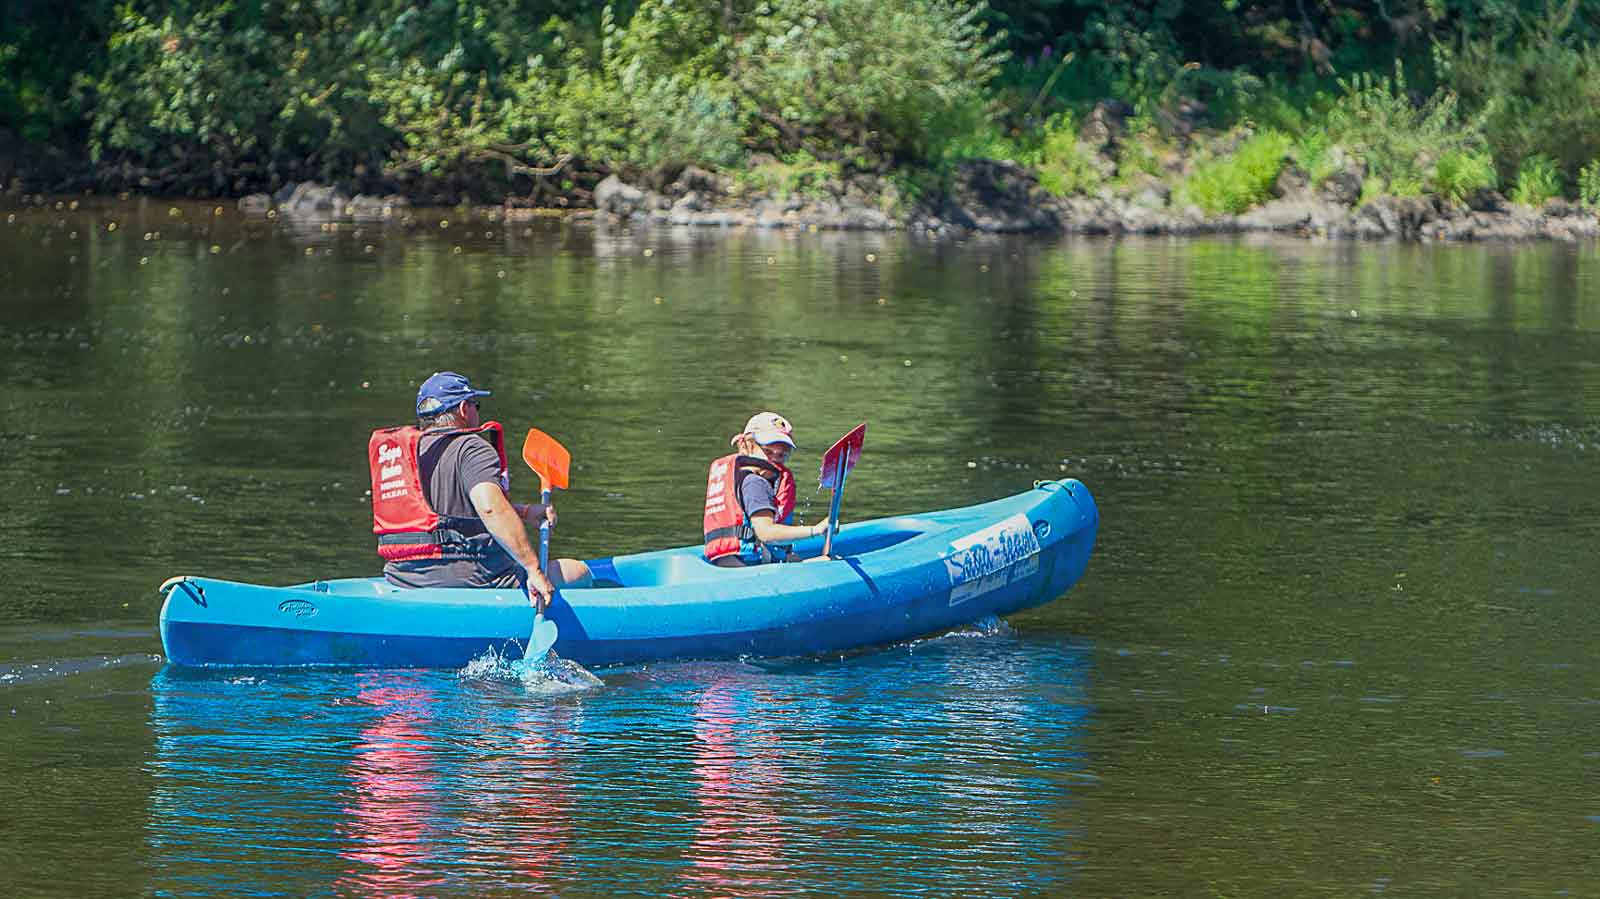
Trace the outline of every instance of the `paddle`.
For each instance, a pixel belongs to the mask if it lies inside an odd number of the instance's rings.
[[[862,451],[866,424],[862,423],[833,444],[824,454],[819,475],[819,487],[831,489],[830,523],[823,549],[823,557],[831,556],[832,539],[839,526],[839,516],[844,486],[847,475],[859,459]]]
[[[536,428],[529,428],[522,451],[522,459],[539,477],[541,484],[541,504],[550,504],[553,488],[567,489],[570,452],[553,438]],[[541,660],[559,638],[558,625],[544,617],[543,612],[537,610],[524,659]],[[549,541],[550,521],[546,517],[540,524],[539,559],[540,569],[548,574]]]

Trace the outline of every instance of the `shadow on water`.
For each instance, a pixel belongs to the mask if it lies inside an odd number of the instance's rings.
[[[1003,634],[942,638],[845,659],[667,664],[605,672],[606,688],[556,697],[529,695],[504,682],[440,672],[198,674],[168,667],[152,679],[149,860],[154,892],[165,893],[400,896],[472,895],[522,889],[548,895],[1009,895],[1035,893],[1070,876],[1073,790],[1079,785],[1090,651],[1087,644],[1027,641]]]

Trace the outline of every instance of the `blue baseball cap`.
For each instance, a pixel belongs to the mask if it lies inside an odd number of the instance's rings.
[[[446,371],[435,373],[423,382],[418,392],[416,409],[419,416],[437,414],[453,408],[462,402],[480,396],[491,396],[491,391],[473,388],[466,377],[455,372]]]

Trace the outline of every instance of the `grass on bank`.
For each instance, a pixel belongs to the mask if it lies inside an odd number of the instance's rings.
[[[1434,165],[1429,182],[1434,193],[1450,202],[1463,203],[1479,190],[1492,189],[1498,185],[1498,179],[1492,156],[1485,152],[1453,148],[1443,152]]]
[[[1561,195],[1561,176],[1553,160],[1541,154],[1537,154],[1525,160],[1519,170],[1510,198],[1514,202],[1534,207],[1542,206],[1546,202]]]
[[[1233,154],[1203,161],[1176,188],[1173,198],[1175,206],[1194,205],[1209,214],[1239,214],[1267,200],[1271,196],[1274,183],[1285,166],[1293,141],[1281,132],[1269,130],[1251,136],[1244,140]]]
[[[1042,126],[1043,138],[1037,151],[1025,159],[1037,172],[1041,186],[1053,194],[1064,197],[1075,194],[1092,194],[1099,188],[1105,179],[1091,152],[1080,143],[1072,112],[1066,111],[1052,117]]]
[[[1577,184],[1578,192],[1578,198],[1581,204],[1591,209],[1600,209],[1600,159],[1596,159],[1583,168],[1580,172]]]

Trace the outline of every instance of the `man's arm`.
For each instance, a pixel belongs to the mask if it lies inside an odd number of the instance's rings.
[[[511,505],[516,514],[525,521],[536,526],[545,518],[549,520],[553,528],[556,523],[556,514],[552,504],[541,504],[537,503],[523,504],[512,502]]]
[[[548,606],[555,588],[540,567],[537,548],[530,539],[522,519],[497,482],[484,481],[473,486],[469,492],[469,498],[488,531],[513,558],[526,569],[530,596],[541,612]]]

